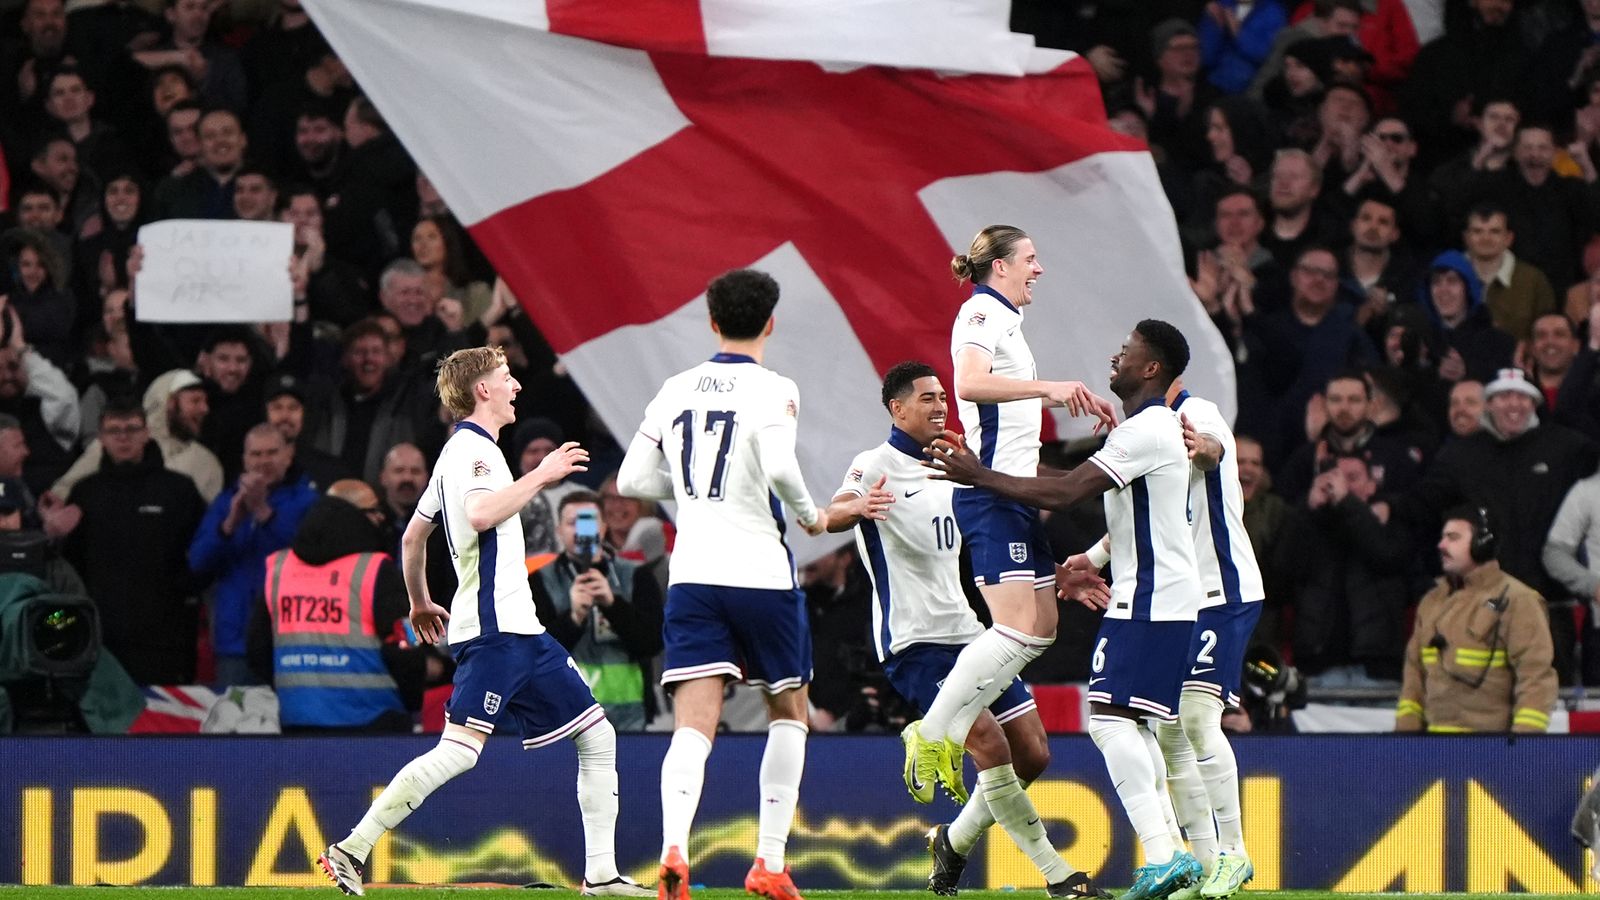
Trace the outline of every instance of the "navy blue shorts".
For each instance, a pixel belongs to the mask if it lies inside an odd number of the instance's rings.
[[[502,632],[475,638],[451,647],[457,666],[447,710],[448,721],[486,734],[509,731],[522,736],[524,749],[536,749],[579,733],[605,716],[566,650],[548,633],[533,635]]]
[[[1090,702],[1124,707],[1165,719],[1175,718],[1189,658],[1187,654],[1195,623],[1186,621],[1167,622],[1102,618],[1091,660],[1091,675],[1086,699]]]
[[[1220,698],[1228,708],[1238,708],[1241,703],[1239,692],[1241,686],[1243,661],[1261,612],[1262,602],[1217,605],[1200,610],[1194,629],[1187,658],[1189,667],[1182,688],[1202,690]]]
[[[900,695],[926,714],[963,648],[959,645],[920,643],[909,646],[884,661],[883,668],[890,683]],[[999,723],[1003,724],[1036,709],[1035,701],[1020,678],[1015,676],[1012,682],[989,708]]]
[[[797,589],[775,590],[696,584],[677,584],[669,587],[663,626],[664,645],[662,685],[669,689],[676,683],[714,675],[744,680],[772,694],[809,684],[812,674],[812,642],[803,592]]]
[[[1016,582],[1030,583],[1034,588],[1054,587],[1055,563],[1038,511],[1030,507],[1000,498],[989,492],[973,487],[954,491],[954,511],[963,542],[970,554],[974,583],[979,586]]]

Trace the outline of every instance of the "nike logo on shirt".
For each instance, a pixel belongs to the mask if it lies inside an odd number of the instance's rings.
[[[915,491],[908,490],[905,494],[905,498],[909,499],[917,494],[922,492],[923,489],[919,489]]]
[[[1214,667],[1200,668],[1196,668],[1192,667],[1190,671],[1190,675],[1197,675],[1214,671]]]

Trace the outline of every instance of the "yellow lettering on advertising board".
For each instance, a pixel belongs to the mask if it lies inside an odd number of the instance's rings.
[[[393,831],[385,831],[378,841],[374,843],[366,864],[367,881],[385,883],[392,881],[393,842]],[[372,789],[372,798],[375,802],[386,786],[380,785]]]
[[[1281,883],[1282,825],[1281,781],[1278,777],[1256,776],[1241,780],[1241,814],[1245,848],[1255,872],[1251,885],[1253,890],[1279,890]]]
[[[1028,792],[1045,823],[1056,822],[1070,825],[1073,835],[1072,843],[1058,849],[1064,857],[1087,872],[1099,872],[1110,852],[1112,829],[1107,809],[1096,791],[1081,784],[1066,780],[1042,779],[1030,785]],[[1038,868],[1009,839],[997,834],[986,841],[986,886],[992,889],[1007,886],[1037,886],[1041,879]]]
[[[109,884],[116,885],[134,885],[151,878],[166,865],[172,848],[172,828],[170,818],[158,799],[144,791],[128,788],[80,788],[72,791],[72,812],[71,881],[77,885]],[[107,860],[100,858],[99,838],[102,819],[114,816],[129,818],[139,825],[144,835],[133,854],[125,859]]]
[[[210,788],[196,788],[191,791],[190,814],[190,885],[207,886],[216,884],[217,799],[215,790]]]
[[[1362,857],[1331,889],[1336,892],[1385,892],[1399,880],[1399,890],[1407,892],[1441,892],[1444,884],[1445,830],[1445,789],[1443,781],[1434,781],[1423,794],[1367,851]]]
[[[300,787],[288,787],[280,791],[262,835],[259,848],[252,862],[245,880],[245,886],[313,887],[326,885],[326,880],[315,870],[315,859],[326,845],[305,789]],[[295,834],[305,853],[303,864],[291,871],[277,871],[275,865],[291,830]]]
[[[25,788],[22,794],[22,846],[21,883],[25,885],[46,885],[53,882],[53,798],[50,788]]]
[[[1467,891],[1472,892],[1497,893],[1517,888],[1534,893],[1564,893],[1577,891],[1577,885],[1486,789],[1474,780],[1466,783],[1468,853]]]

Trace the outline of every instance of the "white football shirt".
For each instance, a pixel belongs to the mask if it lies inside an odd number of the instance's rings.
[[[426,491],[419,499],[415,514],[443,527],[456,571],[457,587],[449,612],[447,640],[452,646],[483,635],[499,633],[538,634],[546,630],[537,617],[526,570],[524,537],[519,515],[513,514],[490,531],[476,532],[469,526],[464,506],[466,497],[479,491],[490,492],[509,486],[514,480],[502,452],[484,429],[471,422],[460,422],[442,449]]]
[[[1208,473],[1191,466],[1189,505],[1198,567],[1205,590],[1202,608],[1264,600],[1264,583],[1243,518],[1244,500],[1238,474],[1235,438],[1216,404],[1183,391],[1175,400],[1173,408],[1186,417],[1198,433],[1218,440],[1223,452],[1219,465]]]
[[[884,487],[896,495],[886,521],[860,520],[855,529],[857,546],[874,588],[873,639],[879,662],[915,643],[967,644],[983,633],[983,627],[965,599],[959,577],[960,534],[953,513],[953,483],[928,479],[928,470],[920,465],[923,449],[912,437],[893,427],[888,441],[857,455],[836,495],[845,494],[863,495],[882,477],[888,477]]]
[[[970,447],[990,469],[1024,478],[1038,475],[1043,400],[1035,398],[980,404],[958,397],[958,412]],[[952,332],[951,349],[952,359],[965,347],[974,347],[992,355],[991,373],[1018,380],[1034,380],[1037,376],[1034,358],[1022,332],[1023,314],[1003,296],[986,285],[976,285],[974,293],[960,308]]]
[[[1112,430],[1103,447],[1088,460],[1109,475],[1117,487],[1104,493],[1104,504],[1111,541],[1112,597],[1105,615],[1110,618],[1149,621],[1194,621],[1204,594],[1197,569],[1194,540],[1187,514],[1190,466],[1177,413],[1166,407],[1160,399],[1152,399]]]
[[[669,378],[647,408],[639,430],[664,455],[677,504],[677,538],[669,566],[669,582],[767,589],[791,589],[797,586],[793,556],[785,542],[784,501],[801,521],[813,521],[816,509],[806,490],[794,455],[798,410],[798,391],[794,382],[738,354],[719,354],[711,360]]]

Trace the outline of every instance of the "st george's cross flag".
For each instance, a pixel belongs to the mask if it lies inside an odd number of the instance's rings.
[[[1173,216],[1144,145],[1107,129],[1098,84],[1087,61],[1009,32],[1004,0],[304,0],[315,22],[549,340],[611,431],[625,447],[662,380],[715,352],[703,298],[708,281],[730,268],[753,267],[773,273],[783,289],[764,363],[800,385],[799,458],[814,498],[826,504],[854,454],[883,440],[889,423],[878,398],[882,373],[902,359],[934,364],[949,389],[951,320],[971,289],[954,283],[948,263],[987,224],[1016,224],[1034,237],[1043,269],[1024,326],[1043,380],[1081,380],[1105,395],[1110,357],[1140,318],[1165,318],[1184,331],[1194,352],[1186,384],[1233,415],[1232,359],[1186,282]],[[807,542],[792,528],[801,561],[840,541]],[[1063,435],[1087,434],[1088,426],[1057,413]]]

